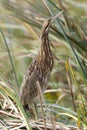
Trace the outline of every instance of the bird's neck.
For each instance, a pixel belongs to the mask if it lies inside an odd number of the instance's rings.
[[[41,53],[44,53],[46,57],[47,56],[51,56],[52,55],[50,46],[49,41],[48,35],[48,31],[46,32],[44,32],[42,36],[42,40],[41,49]]]

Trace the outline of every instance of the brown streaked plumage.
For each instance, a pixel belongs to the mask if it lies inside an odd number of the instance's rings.
[[[34,103],[38,96],[38,91],[36,83],[38,81],[41,87],[42,93],[47,87],[47,82],[49,78],[51,72],[53,68],[53,57],[50,47],[48,36],[49,28],[54,21],[59,15],[58,13],[56,16],[52,17],[45,21],[42,28],[42,32],[41,41],[42,41],[40,49],[39,49],[37,54],[31,63],[28,69],[23,81],[22,86],[20,93],[20,99],[23,106],[26,107],[26,106],[32,104],[30,103]]]

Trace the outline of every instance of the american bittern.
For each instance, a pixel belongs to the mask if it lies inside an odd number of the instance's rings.
[[[47,82],[49,78],[51,72],[53,68],[53,54],[52,54],[49,42],[48,36],[49,28],[54,21],[61,13],[60,13],[56,15],[55,16],[50,18],[44,22],[42,29],[42,33],[41,40],[42,41],[41,46],[37,54],[30,65],[25,76],[22,84],[22,88],[20,94],[20,99],[22,103],[22,104],[25,108],[32,103],[34,103],[38,96],[38,91],[36,82],[38,81],[41,87],[42,93],[47,87]]]

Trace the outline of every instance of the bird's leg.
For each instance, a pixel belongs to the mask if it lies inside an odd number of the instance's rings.
[[[24,105],[23,106],[24,110],[27,111],[29,111],[35,118],[35,115],[31,107],[28,106],[28,104]]]
[[[24,105],[23,106],[23,107],[25,111],[29,110],[28,104]]]

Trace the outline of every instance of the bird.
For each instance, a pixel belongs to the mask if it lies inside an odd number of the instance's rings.
[[[37,100],[39,95],[38,94],[37,81],[39,82],[41,88],[40,88],[42,92],[42,93],[47,89],[47,85],[50,75],[52,71],[54,62],[53,55],[53,54],[50,47],[49,36],[48,37],[49,31],[49,29],[51,25],[55,20],[61,13],[61,12],[56,15],[45,20],[42,27],[41,40],[41,45],[36,55],[33,59],[31,63],[28,68],[23,80],[22,85],[20,92],[20,100],[24,108],[26,109],[30,108],[28,107]]]

